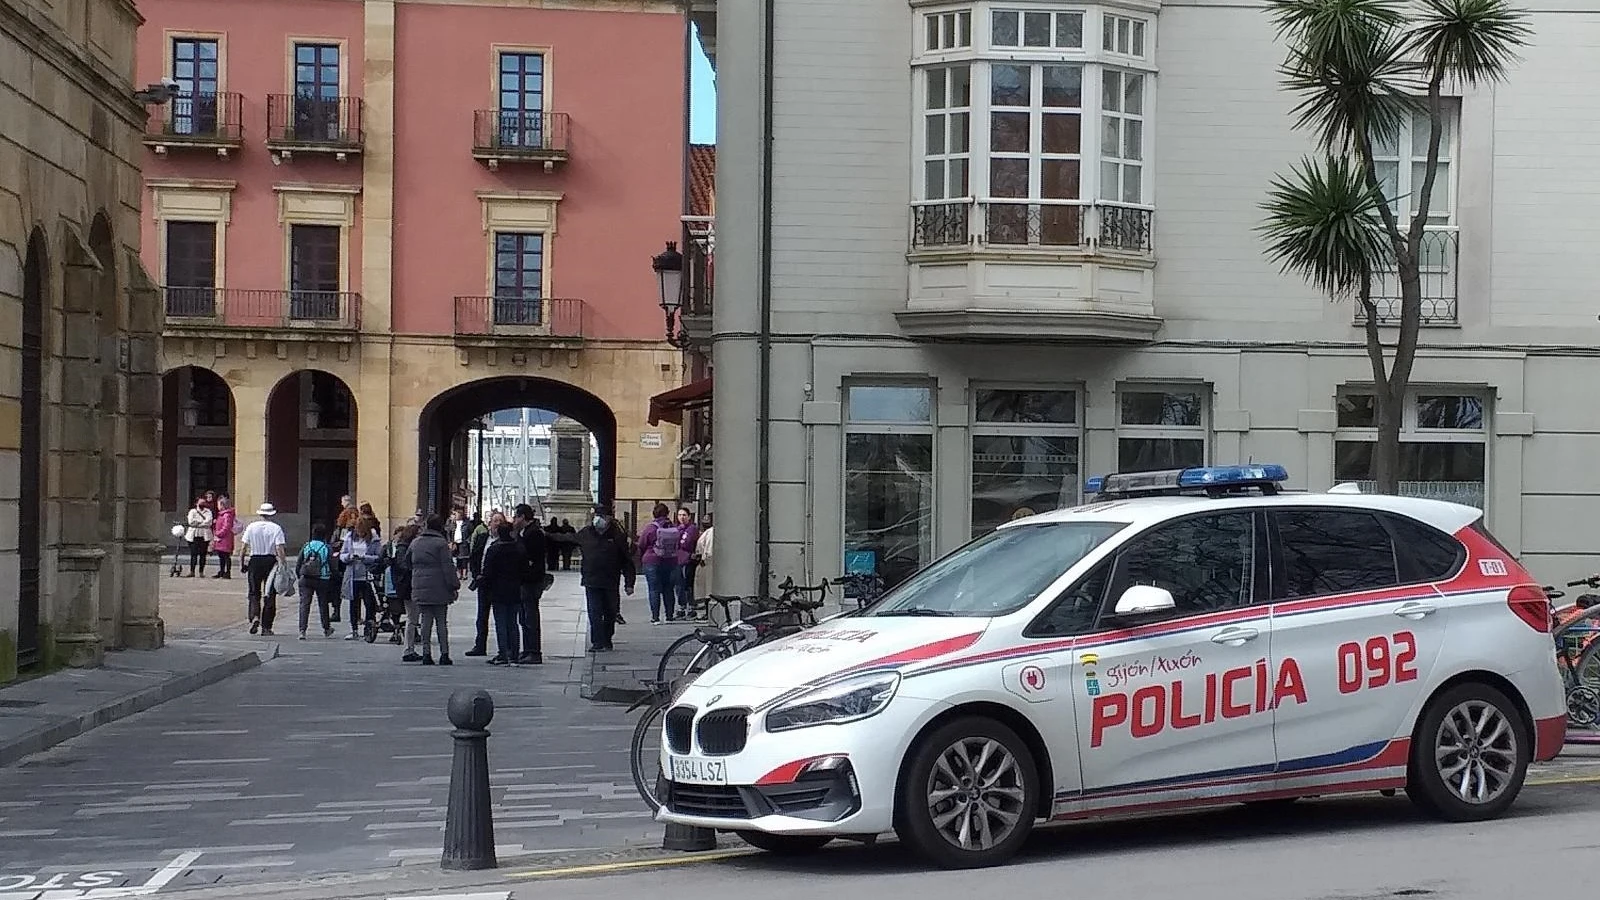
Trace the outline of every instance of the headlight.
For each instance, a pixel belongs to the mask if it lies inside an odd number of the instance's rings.
[[[769,712],[765,720],[766,731],[777,732],[824,724],[836,724],[864,719],[880,713],[895,695],[901,680],[898,672],[867,674],[818,688]]]

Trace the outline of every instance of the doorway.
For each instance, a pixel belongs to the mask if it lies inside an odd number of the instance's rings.
[[[313,458],[309,461],[309,494],[305,520],[309,526],[320,523],[332,528],[334,524],[333,517],[339,512],[341,498],[347,494],[353,494],[350,460],[339,458]]]
[[[19,617],[17,638],[17,665],[19,669],[37,664],[40,660],[42,537],[43,504],[42,499],[43,427],[44,315],[47,294],[45,242],[36,231],[29,241],[24,267],[21,342],[21,427],[19,513]]]

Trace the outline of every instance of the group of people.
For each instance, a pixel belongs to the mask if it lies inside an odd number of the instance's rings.
[[[214,553],[217,558],[216,579],[232,579],[232,558],[235,539],[244,529],[238,521],[230,497],[207,491],[197,497],[181,529],[182,538],[189,548],[189,566],[187,577],[204,576],[209,557]],[[175,559],[171,575],[184,576],[179,562]]]
[[[509,519],[496,509],[485,522],[458,505],[447,517],[415,515],[386,539],[373,508],[345,496],[332,528],[317,522],[291,562],[287,538],[271,503],[262,503],[249,525],[238,522],[229,498],[207,492],[187,514],[184,536],[190,548],[190,576],[203,575],[207,556],[218,555],[218,578],[230,578],[234,545],[247,581],[247,611],[251,634],[273,635],[279,593],[298,593],[298,638],[306,641],[314,607],[324,637],[334,638],[343,605],[349,621],[347,641],[359,640],[381,626],[392,631],[391,642],[405,645],[401,661],[451,666],[447,610],[464,587],[477,593],[474,641],[466,656],[485,657],[490,665],[538,665],[543,663],[540,602],[558,570],[570,570],[577,555],[587,606],[591,652],[612,651],[616,627],[625,624],[620,598],[633,594],[640,568],[647,583],[652,624],[689,617],[696,575],[703,578],[711,559],[711,529],[700,530],[688,509],[658,504],[635,545],[607,503],[595,506],[590,522],[580,529],[553,517],[543,525],[531,504],[519,504]],[[291,571],[294,588],[282,588],[274,573]],[[491,621],[495,639],[494,656],[488,653]],[[438,660],[431,651],[437,634]]]

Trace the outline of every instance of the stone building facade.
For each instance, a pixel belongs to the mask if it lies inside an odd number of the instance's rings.
[[[142,19],[131,0],[88,0],[76,3],[0,0],[0,242],[0,682],[14,678],[20,668],[99,664],[108,648],[158,648],[164,639],[158,611],[160,394],[159,365],[161,316],[158,296],[140,264],[140,139],[146,112],[133,95],[135,36]]]

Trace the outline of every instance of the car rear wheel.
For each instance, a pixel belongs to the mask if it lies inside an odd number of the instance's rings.
[[[1030,833],[1036,817],[1040,787],[1034,759],[1025,743],[1011,728],[990,719],[975,717],[951,721],[926,736],[914,747],[900,787],[896,830],[901,840],[933,863],[949,869],[976,868],[1000,864],[1017,852]]]
[[[746,843],[758,849],[780,856],[796,856],[809,854],[820,850],[833,840],[830,836],[802,835],[787,835],[753,831],[737,831],[737,836]]]
[[[1528,730],[1516,705],[1500,691],[1487,685],[1471,683],[1452,687],[1435,698],[1425,711],[1413,739],[1406,791],[1413,802],[1430,815],[1453,822],[1479,821],[1499,817],[1512,805],[1524,783],[1533,752]]]

